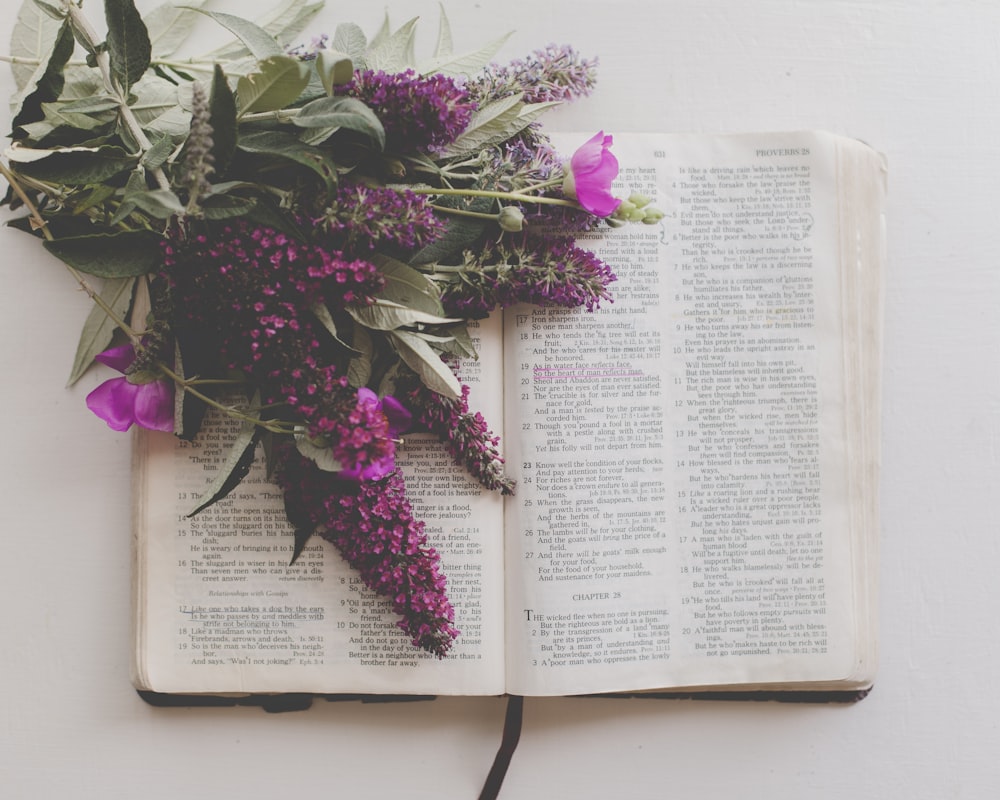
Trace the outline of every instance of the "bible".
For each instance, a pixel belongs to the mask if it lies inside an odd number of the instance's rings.
[[[386,695],[559,695],[676,692],[864,692],[874,681],[877,660],[876,603],[885,166],[882,156],[861,142],[820,132],[731,135],[617,135],[621,187],[650,197],[666,215],[659,224],[589,232],[577,237],[615,269],[614,302],[592,311],[516,306],[483,320],[472,329],[479,357],[461,362],[460,375],[471,387],[471,403],[500,435],[509,473],[518,481],[515,495],[503,498],[476,485],[428,434],[407,434],[397,457],[416,514],[441,556],[460,635],[448,656],[439,659],[413,648],[384,602],[368,591],[329,544],[314,536],[296,561],[280,492],[268,483],[262,457],[231,495],[192,517],[196,501],[224,460],[235,423],[219,419],[193,443],[142,430],[134,441],[134,684],[151,695],[244,695],[286,693]]]

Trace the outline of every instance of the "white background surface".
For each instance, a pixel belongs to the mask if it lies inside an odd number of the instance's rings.
[[[888,155],[890,170],[888,302],[886,312],[881,671],[873,694],[851,707],[593,699],[527,700],[523,735],[502,798],[966,798],[995,797],[1000,789],[997,671],[1000,415],[1000,45],[1000,4],[993,2],[830,1],[626,2],[511,0],[447,5],[458,47],[470,47],[516,28],[501,56],[506,61],[556,40],[602,58],[600,82],[594,97],[546,118],[549,129],[703,131],[823,128],[861,138]],[[272,716],[255,709],[154,709],[129,688],[128,437],[114,434],[86,410],[82,400],[101,375],[64,389],[78,330],[89,306],[65,273],[22,233],[0,230],[2,425],[0,554],[0,795],[11,798],[209,798],[334,797],[475,798],[499,743],[504,700],[448,699],[407,705],[316,704],[307,712]],[[353,20],[374,33],[383,4],[332,2],[312,32]],[[419,47],[432,48],[438,4],[429,1],[388,3],[396,25],[419,13],[425,20]],[[0,0],[3,41],[19,2]],[[217,0],[213,8],[243,13],[266,5]],[[90,15],[101,18],[100,2],[86,0]],[[11,93],[4,68],[0,92]]]

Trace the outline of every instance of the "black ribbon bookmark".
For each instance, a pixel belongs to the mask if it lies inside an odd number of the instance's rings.
[[[495,800],[498,796],[514,753],[518,744],[521,732],[523,715],[523,697],[511,695],[508,700],[501,743],[478,800]]]

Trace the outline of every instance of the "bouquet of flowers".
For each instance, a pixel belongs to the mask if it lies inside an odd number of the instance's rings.
[[[306,46],[291,46],[320,6],[288,0],[256,22],[201,9],[202,2],[159,6],[143,18],[130,0],[104,0],[106,36],[102,37],[73,0],[25,0],[14,29],[11,59],[18,90],[12,101],[12,144],[0,169],[10,185],[4,203],[28,212],[9,223],[42,239],[45,249],[62,260],[96,304],[81,338],[71,382],[97,361],[122,373],[95,388],[86,404],[115,431],[136,425],[194,439],[209,407],[243,422],[224,468],[192,514],[227,495],[245,475],[261,443],[295,529],[295,556],[314,533],[330,541],[373,590],[388,599],[414,645],[442,657],[458,634],[438,558],[413,512],[393,458],[402,432],[419,428],[437,434],[453,457],[486,488],[510,494],[498,440],[468,402],[468,389],[456,375],[459,359],[475,356],[466,322],[517,302],[597,308],[615,277],[608,265],[575,244],[571,233],[606,223],[657,222],[662,215],[639,196],[621,202],[610,191],[619,167],[603,131],[584,143],[567,162],[556,153],[536,122],[545,111],[591,91],[596,63],[555,45],[502,67],[491,63],[503,39],[468,53],[454,53],[447,18],[442,14],[435,54],[419,65],[414,56],[415,20],[394,31],[387,21],[372,39],[347,22]],[[179,56],[179,49],[198,20],[212,20],[233,39],[204,56]]]

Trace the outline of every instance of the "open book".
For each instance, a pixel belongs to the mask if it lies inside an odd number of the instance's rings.
[[[480,359],[462,364],[462,379],[473,386],[471,402],[502,436],[509,471],[519,482],[515,496],[504,499],[473,484],[431,436],[409,435],[399,455],[415,511],[441,555],[461,637],[444,660],[414,649],[386,605],[367,591],[330,545],[314,537],[292,567],[293,542],[278,490],[265,482],[262,466],[224,500],[193,518],[186,516],[223,461],[230,430],[204,431],[195,445],[145,431],[136,439],[135,612],[134,678],[137,688],[165,693],[567,694],[677,690],[859,691],[871,685],[876,665],[875,585],[878,525],[879,397],[885,174],[883,159],[860,142],[826,134],[796,133],[733,136],[617,135],[623,190],[645,193],[667,214],[662,224],[586,234],[581,243],[614,266],[613,302],[592,313],[520,306],[475,328]]]

